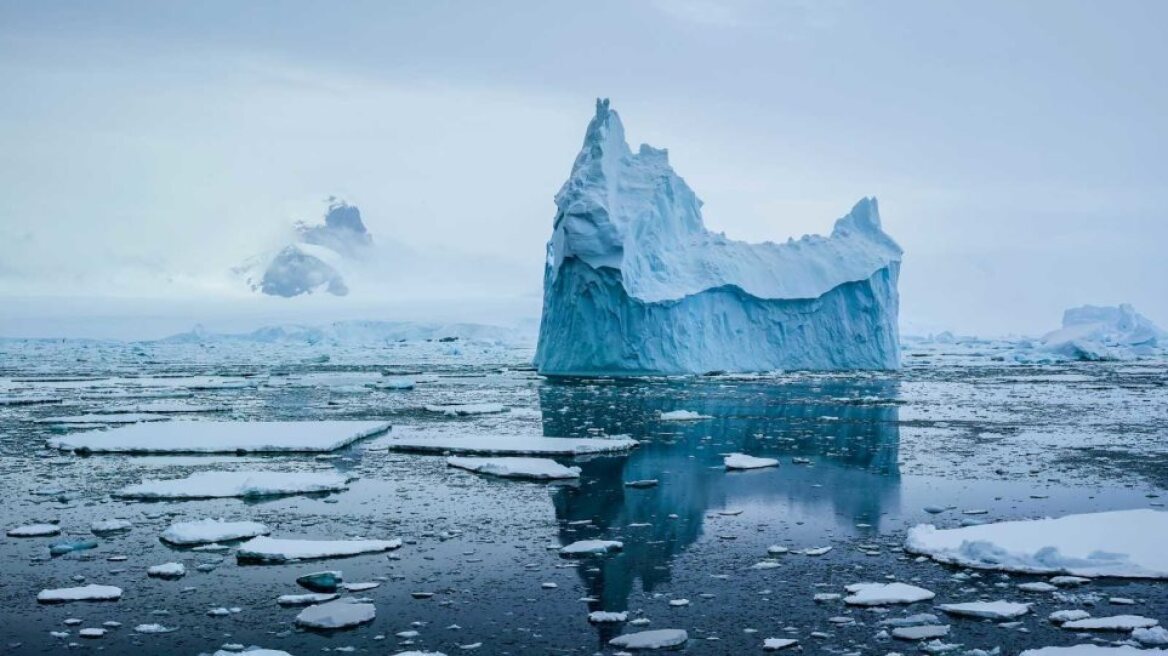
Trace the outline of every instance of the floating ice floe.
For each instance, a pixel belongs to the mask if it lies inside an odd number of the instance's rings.
[[[1037,593],[1050,592],[1057,590],[1057,587],[1047,582],[1025,582],[1027,583],[1018,584],[1018,589],[1027,592],[1033,592]]]
[[[175,523],[161,534],[160,539],[167,543],[178,546],[184,546],[240,540],[268,534],[271,530],[262,523],[247,521],[225,521],[217,519],[204,519],[195,521]]]
[[[1083,577],[1102,576],[1141,578],[1168,578],[1168,549],[1164,549],[1164,536],[1168,534],[1168,512],[1145,509],[1069,515],[1056,519],[1001,522],[944,530],[925,524],[910,529],[905,545],[908,552],[927,555],[939,561],[975,568],[1033,573],[1064,573]]]
[[[343,580],[343,576],[341,571],[333,570],[325,571],[315,572],[297,577],[297,583],[304,587],[317,592],[331,593],[337,590]]]
[[[140,624],[134,627],[135,632],[143,634],[163,634],[177,631],[177,628],[169,627],[156,623],[149,623],[145,624]]]
[[[90,584],[85,586],[66,588],[42,590],[37,596],[37,601],[41,603],[60,603],[78,601],[116,601],[122,597],[123,589],[113,586]]]
[[[776,651],[797,645],[799,641],[797,639],[775,638],[765,638],[763,646],[764,651]]]
[[[578,556],[601,555],[619,551],[623,549],[623,543],[619,541],[593,540],[582,540],[571,543],[559,549],[560,556]]]
[[[240,422],[194,421],[175,421],[150,425],[140,424],[107,430],[71,435],[50,439],[49,446],[63,450],[98,453],[198,453],[327,452],[342,448],[358,440],[387,432],[390,428],[389,423],[368,421]]]
[[[402,377],[392,377],[373,384],[370,386],[376,389],[397,390],[403,391],[415,389],[416,384],[415,379]]]
[[[1127,645],[1107,646],[1088,643],[1069,646],[1043,647],[1022,651],[1018,656],[1149,656],[1150,651]]]
[[[523,457],[479,458],[454,456],[446,459],[448,466],[483,474],[507,478],[543,480],[571,479],[579,477],[581,471],[580,467],[567,467],[550,459]]]
[[[1068,610],[1061,610],[1052,612],[1048,616],[1048,620],[1053,623],[1060,624],[1065,622],[1084,619],[1090,617],[1090,613],[1080,609],[1072,609]]]
[[[682,646],[688,641],[688,635],[685,630],[677,629],[658,629],[622,635],[610,640],[609,644],[615,647],[626,649],[637,650],[669,649]]]
[[[44,523],[40,524],[33,524],[16,527],[7,531],[7,536],[23,538],[55,536],[61,534],[61,528],[55,524]]]
[[[229,406],[220,404],[197,404],[173,401],[159,401],[157,402],[120,406],[112,409],[111,412],[126,413],[173,414],[208,413],[228,412],[233,408]]]
[[[195,472],[184,479],[151,479],[123,488],[113,494],[117,497],[132,499],[194,499],[240,497],[245,498],[340,491],[346,489],[350,478],[334,472],[215,471]]]
[[[237,560],[244,562],[280,563],[289,561],[343,557],[394,550],[402,546],[401,539],[387,540],[326,540],[276,539],[268,537],[256,537],[241,545],[236,553]]]
[[[335,600],[340,596],[336,593],[304,593],[306,594],[284,595],[277,598],[277,604],[284,606],[301,606],[319,604]]]
[[[32,405],[55,404],[62,403],[63,399],[59,397],[43,396],[5,396],[0,398],[0,406],[19,406]]]
[[[506,412],[508,408],[502,404],[494,403],[480,403],[478,404],[459,404],[437,405],[426,405],[425,409],[430,412],[441,413],[450,416],[465,416],[487,414],[494,414]]]
[[[289,653],[281,650],[268,649],[255,646],[251,646],[241,651],[231,651],[224,649],[215,651],[211,656],[239,656],[241,653],[247,656],[293,656]]]
[[[1132,639],[1144,646],[1168,646],[1168,630],[1161,626],[1138,628],[1133,630],[1131,634]]]
[[[695,421],[713,418],[707,415],[703,415],[695,411],[681,410],[675,410],[673,411],[662,411],[659,415],[660,420],[665,421]]]
[[[548,456],[552,455],[575,456],[627,451],[639,445],[638,441],[622,437],[604,438],[554,438],[518,435],[485,435],[477,436],[429,435],[420,431],[394,429],[390,438],[378,443],[386,445],[389,450],[420,453],[437,453],[502,456],[518,455]]]
[[[99,536],[122,532],[130,530],[133,526],[132,522],[122,519],[110,519],[108,520],[101,520],[91,523],[90,528],[91,532]]]
[[[935,597],[935,593],[919,587],[899,582],[891,583],[858,583],[847,586],[846,590],[851,594],[844,598],[844,602],[849,605],[874,606],[893,604],[907,604],[931,599]]]
[[[745,470],[774,467],[779,466],[779,460],[770,458],[756,457],[740,453],[732,453],[724,457],[724,465],[727,470]]]
[[[940,609],[950,615],[1001,620],[1017,618],[1030,612],[1030,604],[1018,603],[1001,600],[990,602],[970,602],[938,605]]]
[[[99,639],[105,636],[107,632],[107,629],[93,627],[95,628],[85,628],[78,631],[79,637],[90,639]]]
[[[607,611],[594,611],[588,614],[588,621],[592,623],[619,623],[627,621],[628,615],[626,611],[615,612]]]
[[[296,623],[304,628],[327,630],[335,630],[353,627],[373,621],[376,615],[375,605],[368,603],[359,603],[344,599],[339,599],[334,601],[308,607],[301,611],[296,618]]]
[[[950,628],[948,625],[918,625],[914,626],[898,627],[893,629],[891,633],[894,638],[913,641],[937,639],[948,635]]]
[[[1136,615],[1117,615],[1115,616],[1087,618],[1065,622],[1060,626],[1065,629],[1080,631],[1130,631],[1134,629],[1147,628],[1159,625],[1159,621],[1155,619]]]
[[[60,416],[37,419],[35,423],[60,424],[133,424],[147,422],[162,422],[167,421],[168,417],[145,413],[93,413],[80,415]]]
[[[98,543],[92,540],[80,539],[53,543],[49,545],[49,551],[52,556],[61,556],[76,551],[92,549],[97,547]]]
[[[170,579],[176,579],[185,576],[186,572],[185,566],[181,563],[175,562],[171,562],[163,564],[152,566],[147,569],[148,576],[157,578]]]

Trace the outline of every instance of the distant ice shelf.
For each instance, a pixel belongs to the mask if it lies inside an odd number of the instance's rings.
[[[702,373],[712,371],[895,369],[900,365],[897,282],[902,250],[882,229],[876,199],[863,199],[835,225],[830,237],[808,236],[782,244],[738,242],[704,228],[700,200],[669,165],[667,152],[643,144],[636,154],[628,148],[620,118],[600,99],[569,178],[556,196],[557,212],[547,249],[542,320],[535,364],[546,375],[625,375]]]

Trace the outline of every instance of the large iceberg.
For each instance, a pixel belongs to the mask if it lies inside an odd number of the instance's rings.
[[[626,143],[620,119],[607,100],[599,100],[569,178],[557,195],[553,234],[547,246],[542,323],[535,363],[541,373],[553,375],[701,373],[711,371],[893,369],[899,366],[897,278],[902,250],[881,228],[876,199],[866,197],[836,223],[830,237],[808,236],[782,244],[738,242],[704,228],[700,200],[669,165],[667,151],[643,145],[635,155]]]

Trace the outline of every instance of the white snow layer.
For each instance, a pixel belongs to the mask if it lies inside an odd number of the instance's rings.
[[[217,519],[204,519],[195,521],[177,523],[173,524],[161,534],[160,539],[171,544],[182,546],[222,542],[252,538],[269,533],[269,528],[262,523],[247,521],[230,522]]]
[[[882,229],[875,199],[863,199],[836,224],[830,237],[807,236],[781,244],[739,242],[705,229],[700,200],[669,164],[667,152],[644,145],[634,154],[627,145],[619,115],[600,99],[569,177],[556,197],[557,212],[547,249],[543,319],[535,362],[540,372],[554,374],[618,373],[697,373],[714,370],[893,368],[899,365],[896,282],[902,250]]]
[[[1140,578],[1168,578],[1168,549],[1164,549],[1164,536],[1168,534],[1168,512],[1145,509],[1069,515],[1056,519],[1000,522],[943,530],[928,524],[915,526],[908,533],[906,549],[913,553],[924,554],[942,562],[977,568],[1032,573],[1063,573],[1081,576],[1106,576]]]
[[[141,499],[186,499],[270,496],[337,491],[347,488],[348,478],[335,472],[280,472],[258,471],[206,471],[194,473],[183,479],[149,479],[137,484],[128,486],[115,493],[116,497]]]
[[[327,452],[342,448],[358,440],[387,432],[390,427],[389,423],[368,421],[242,422],[192,421],[175,421],[151,424],[139,424],[102,431],[87,432],[49,439],[49,446],[64,450],[77,450],[98,453],[224,453],[249,452]]]
[[[447,458],[447,465],[479,473],[508,478],[543,480],[568,479],[578,478],[582,469],[578,467],[566,467],[550,459],[522,457],[482,458],[460,457],[456,456]]]
[[[266,537],[257,537],[241,545],[236,555],[238,560],[277,563],[298,560],[316,559],[351,556],[368,553],[383,552],[399,548],[402,544],[401,539],[385,540],[324,540],[278,539]]]

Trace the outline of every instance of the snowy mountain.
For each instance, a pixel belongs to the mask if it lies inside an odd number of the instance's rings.
[[[643,145],[635,155],[626,143],[620,117],[600,99],[569,178],[557,195],[553,233],[547,247],[543,316],[535,365],[547,374],[626,374],[787,369],[889,369],[899,367],[897,278],[902,250],[881,228],[876,199],[862,199],[848,215],[837,221],[830,237],[808,236],[782,244],[738,242],[704,228],[699,199],[669,165],[667,151]]]
[[[253,258],[235,270],[251,288],[267,295],[289,297],[320,292],[343,296],[350,292],[342,273],[347,262],[361,260],[367,256],[373,242],[361,218],[359,208],[331,197],[323,225],[296,224],[297,241],[275,252]]]

